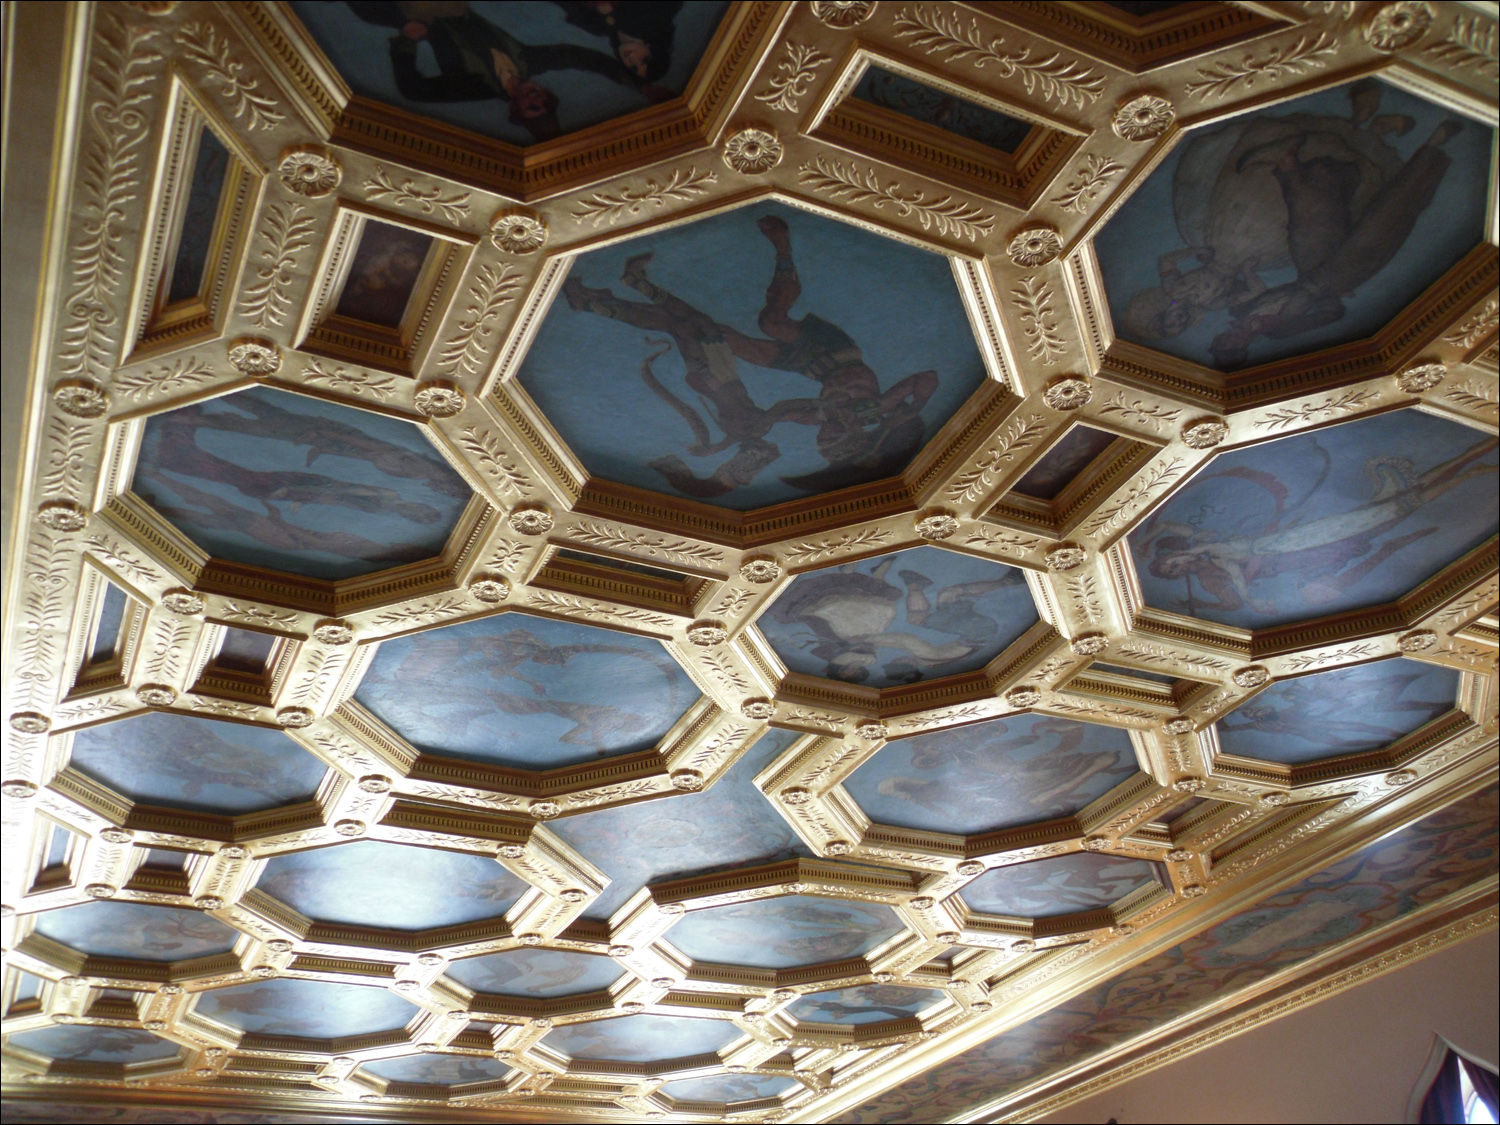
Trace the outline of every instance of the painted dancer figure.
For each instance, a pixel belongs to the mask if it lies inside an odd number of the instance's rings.
[[[1187,610],[1205,609],[1233,614],[1246,605],[1259,613],[1274,613],[1277,607],[1254,596],[1254,583],[1285,573],[1297,573],[1300,595],[1313,605],[1331,602],[1398,551],[1438,531],[1437,527],[1420,527],[1375,545],[1428,503],[1470,478],[1496,473],[1496,468],[1480,461],[1497,446],[1494,438],[1480,438],[1466,449],[1418,476],[1405,458],[1377,457],[1366,460],[1365,471],[1373,487],[1369,501],[1330,515],[1299,523],[1297,514],[1320,489],[1321,481],[1291,510],[1281,511],[1259,534],[1233,535],[1180,523],[1160,521],[1142,549],[1155,550],[1149,573],[1160,578],[1181,578],[1188,583]],[[1287,488],[1269,474],[1232,470],[1233,474],[1268,489],[1276,497],[1285,497]],[[1216,601],[1193,604],[1192,579]]]
[[[776,250],[775,267],[757,323],[764,337],[750,336],[722,323],[651,281],[645,271],[653,255],[643,254],[627,261],[621,281],[647,298],[649,303],[629,300],[570,277],[563,290],[570,307],[670,336],[686,364],[686,383],[709,403],[724,437],[715,443],[702,416],[659,383],[649,366],[660,350],[644,362],[641,376],[648,386],[687,421],[698,441],[685,452],[702,457],[736,446],[736,452],[707,477],[699,477],[675,454],[650,463],[680,494],[709,500],[748,484],[781,453],[767,435],[775,425],[786,422],[816,427],[818,449],[828,468],[781,479],[795,487],[814,494],[898,473],[914,456],[926,435],[921,411],[938,386],[938,374],[930,370],[907,376],[885,391],[863,359],[860,348],[841,328],[811,313],[797,320],[788,315],[801,294],[787,223],[775,216],[763,216],[757,226]],[[780,400],[763,409],[754,401],[742,378],[737,359],[766,369],[795,372],[819,384],[817,397]]]

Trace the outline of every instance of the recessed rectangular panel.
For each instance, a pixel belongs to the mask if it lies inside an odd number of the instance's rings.
[[[185,853],[153,848],[148,850],[147,855],[142,866],[179,871],[183,870],[186,857]]]
[[[1095,661],[1090,666],[1090,670],[1095,670],[1121,676],[1127,676],[1166,685],[1174,685],[1177,681],[1177,677],[1162,673],[1139,670]]]
[[[851,96],[1008,154],[1014,152],[1032,131],[1032,124],[873,65],[866,69]]]
[[[433,242],[432,237],[419,232],[372,220],[366,222],[336,308],[337,315],[394,330],[400,326]]]
[[[44,868],[50,868],[63,865],[67,862],[68,850],[73,834],[61,826],[53,826],[44,863]]]
[[[1039,461],[1028,471],[1014,487],[1014,491],[1039,500],[1053,500],[1082,472],[1098,458],[1116,439],[1115,434],[1082,425],[1073,428]]]
[[[198,295],[201,289],[205,267],[212,244],[222,191],[229,167],[229,152],[210,128],[200,129],[197,154],[192,173],[167,295],[168,304],[190,299]]]
[[[269,634],[232,628],[225,628],[225,635],[215,662],[219,668],[256,674],[263,671],[277,640]]]
[[[128,603],[127,595],[117,586],[106,582],[99,617],[89,658],[90,664],[103,662],[113,657],[116,652],[125,611]]]
[[[555,558],[568,560],[616,569],[648,577],[680,583],[686,576],[681,573],[657,568],[637,563],[602,557],[564,548],[557,551]]]

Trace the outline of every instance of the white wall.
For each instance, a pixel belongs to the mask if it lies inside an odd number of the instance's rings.
[[[1435,1032],[1493,1067],[1500,1052],[1500,934],[1492,930],[1111,1089],[1040,1120],[1058,1123],[1103,1123],[1114,1117],[1123,1125],[1202,1122],[1377,1123],[1404,1121],[1409,1097],[1429,1054]]]

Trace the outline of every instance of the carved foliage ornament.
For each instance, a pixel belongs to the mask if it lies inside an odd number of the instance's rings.
[[[874,11],[876,6],[875,0],[814,0],[811,6],[814,16],[830,27],[845,29],[855,26],[867,20]]]
[[[342,178],[342,169],[337,160],[324,149],[311,146],[302,146],[285,151],[277,167],[278,174],[285,187],[292,192],[311,198],[319,198],[327,195],[337,188]]]
[[[87,512],[79,505],[66,501],[51,501],[39,505],[36,518],[39,523],[53,530],[67,532],[80,530],[87,525],[89,517]]]
[[[1086,558],[1086,554],[1083,549],[1073,544],[1061,544],[1048,551],[1045,557],[1045,562],[1049,569],[1060,572],[1073,570],[1082,565]]]
[[[935,541],[949,538],[959,530],[958,519],[948,511],[936,510],[920,516],[915,523],[915,528],[919,536],[926,540]]]
[[[273,374],[281,367],[281,359],[279,351],[272,341],[246,337],[233,341],[228,350],[228,361],[242,374],[253,377],[261,377]]]
[[[747,558],[740,566],[740,576],[747,581],[759,584],[765,584],[776,581],[782,574],[782,567],[774,558],[766,557]]]
[[[513,530],[521,534],[529,536],[543,535],[554,527],[553,515],[544,507],[536,504],[516,507],[511,513],[508,521]]]
[[[53,399],[61,410],[76,417],[90,419],[104,415],[109,409],[109,396],[96,384],[86,379],[68,379],[59,382],[54,388]]]
[[[430,418],[446,418],[454,416],[463,410],[465,403],[464,393],[452,383],[441,380],[432,380],[420,384],[416,390],[413,401],[416,408],[421,414]]]
[[[513,254],[528,254],[540,248],[546,241],[548,232],[546,224],[542,217],[534,212],[522,209],[508,209],[495,214],[491,224],[491,239],[495,246],[505,252]]]
[[[1182,437],[1185,444],[1194,449],[1206,449],[1215,447],[1222,443],[1228,435],[1229,427],[1222,419],[1209,417],[1198,419],[1187,424],[1182,431]]]
[[[1442,382],[1446,374],[1446,366],[1440,362],[1430,362],[1414,366],[1403,371],[1397,375],[1397,383],[1402,391],[1409,394],[1418,394],[1431,389]]]
[[[1051,228],[1037,227],[1023,230],[1014,235],[1007,246],[1007,253],[1015,264],[1025,267],[1041,266],[1055,260],[1062,251],[1062,243],[1059,234]]]

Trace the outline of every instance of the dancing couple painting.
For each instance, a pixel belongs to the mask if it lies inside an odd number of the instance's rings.
[[[623,246],[591,252],[578,259],[521,370],[522,383],[595,476],[739,509],[747,509],[889,477],[902,471],[939,425],[984,378],[984,370],[945,259],[773,203],[723,214]]]
[[[1098,237],[1097,248],[1119,336],[1224,371],[1313,351],[1371,335],[1482,240],[1492,131],[1372,78],[1194,133],[1153,174]]]

